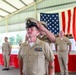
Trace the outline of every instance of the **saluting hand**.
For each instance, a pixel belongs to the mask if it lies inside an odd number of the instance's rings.
[[[38,28],[39,28],[43,31],[47,30],[46,29],[40,22],[36,22]]]

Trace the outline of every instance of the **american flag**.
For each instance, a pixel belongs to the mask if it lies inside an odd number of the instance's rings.
[[[40,13],[40,21],[43,21],[47,23],[48,30],[49,30],[55,34],[59,34],[60,30],[62,30],[66,33],[64,34],[72,34],[72,26],[73,22],[72,24],[73,20],[73,9],[74,11],[73,7],[72,9],[62,11],[58,11],[55,13]]]
[[[46,22],[48,26],[47,25],[48,30],[52,32],[54,34],[58,34],[59,32],[59,17],[58,13],[50,14],[45,13],[41,13],[40,16],[40,20]]]

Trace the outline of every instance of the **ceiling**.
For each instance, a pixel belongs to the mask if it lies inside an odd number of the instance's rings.
[[[6,16],[11,14],[19,10],[24,7],[26,7],[30,4],[36,1],[37,0],[0,0],[0,19],[5,17]]]

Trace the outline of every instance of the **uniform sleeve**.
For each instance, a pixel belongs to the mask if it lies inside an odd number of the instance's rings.
[[[3,52],[3,46],[4,42],[2,45],[2,54]]]
[[[2,46],[3,48],[3,44],[4,44],[3,42]]]
[[[70,40],[67,38],[66,37],[68,45],[71,45],[72,44]]]
[[[22,58],[21,53],[21,47],[23,46],[20,46],[18,54],[18,58],[21,59]]]
[[[53,52],[48,43],[45,43],[44,50],[46,59],[49,61],[52,61],[50,62],[54,61],[54,57],[55,59]]]
[[[48,43],[52,43],[51,42],[47,36],[46,35],[43,37],[41,39],[39,35],[38,37],[39,39]]]
[[[9,42],[9,47],[11,50],[12,47],[10,43]]]
[[[44,41],[48,43],[52,43],[51,42],[47,36],[45,34],[44,39]]]

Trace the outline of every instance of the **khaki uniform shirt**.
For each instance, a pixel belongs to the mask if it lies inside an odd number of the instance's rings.
[[[48,43],[49,45],[51,42],[47,36],[45,35],[41,37],[39,35],[38,37],[39,39]]]
[[[41,37],[39,35],[38,37],[39,39],[48,43],[50,47],[50,48],[52,48],[51,41],[50,42],[49,38],[45,35]],[[46,58],[46,64],[47,74],[45,75],[48,75],[48,69],[49,63]],[[53,54],[53,52],[52,49],[51,50]],[[55,58],[55,57],[54,56],[54,58]],[[52,65],[51,64],[51,66],[52,66]]]
[[[8,42],[4,42],[2,45],[3,50],[3,54],[9,54],[11,49],[11,44]]]
[[[51,53],[51,48],[50,48],[48,43],[47,45],[47,43],[42,41],[38,39],[37,39],[36,43],[31,47],[29,44],[29,43],[26,42],[22,44],[19,51],[20,51],[19,54],[19,58],[22,59],[23,59],[23,73],[26,75],[45,75],[46,73],[46,69],[45,64],[46,60],[45,62],[46,58],[48,61],[53,61],[54,60],[54,56],[52,52]]]
[[[63,51],[67,51],[68,49],[68,45],[72,45],[71,44],[70,40],[66,37],[62,37],[64,38],[62,40],[59,36],[56,40],[55,45],[57,45],[57,50],[62,52]]]

